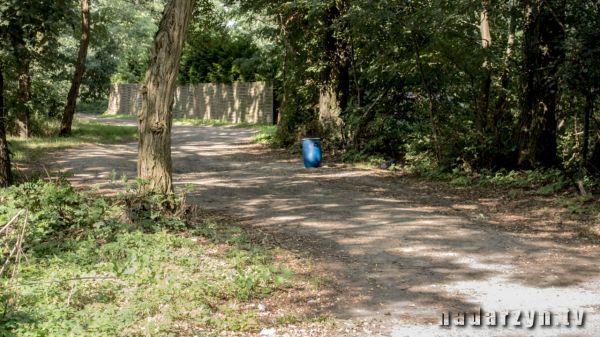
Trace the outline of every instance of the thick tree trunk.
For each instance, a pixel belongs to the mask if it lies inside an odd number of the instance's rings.
[[[29,106],[31,81],[29,71],[30,65],[30,61],[25,44],[21,39],[14,46],[17,58],[18,72],[18,100],[16,108],[17,114],[16,126],[17,128],[17,133],[20,138],[29,138],[29,127],[30,111]]]
[[[179,64],[187,30],[192,15],[194,0],[170,0],[166,6],[152,47],[150,64],[145,77],[145,82],[142,88],[142,105],[138,116],[139,120],[139,141],[137,171],[139,177],[149,183],[144,187],[167,195],[173,193],[172,176],[171,142],[172,108]]]
[[[341,112],[347,108],[349,89],[349,65],[348,46],[345,40],[337,38],[335,32],[334,23],[344,14],[347,9],[345,0],[338,0],[329,10],[326,18],[327,32],[325,38],[325,60],[326,66],[321,72],[321,87],[319,101],[319,119],[325,135],[337,139],[342,138],[342,125]]]
[[[71,133],[71,129],[76,107],[76,103],[79,93],[80,86],[85,72],[85,66],[89,42],[90,24],[90,5],[89,0],[81,0],[81,25],[82,31],[80,39],[78,58],[74,75],[68,95],[62,118],[61,127],[59,135],[62,136],[69,136]]]
[[[564,59],[564,51],[562,45],[565,34],[563,26],[565,11],[565,0],[531,0],[528,10],[528,15],[524,35],[524,73],[523,104],[520,118],[519,157],[519,165],[526,168],[533,167],[553,167],[559,165],[559,160],[557,155],[556,116],[558,102],[558,70]]]
[[[8,146],[6,138],[6,116],[4,108],[4,83],[3,70],[0,66],[0,187],[5,187],[9,186],[12,182],[11,168],[10,159],[10,154],[8,150]]]

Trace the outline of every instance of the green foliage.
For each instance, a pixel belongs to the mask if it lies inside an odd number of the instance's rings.
[[[227,331],[251,331],[259,327],[256,311],[243,309],[240,304],[265,297],[281,288],[287,287],[292,275],[287,269],[275,265],[267,251],[250,243],[239,230],[224,230],[209,219],[189,221],[165,209],[166,201],[163,197],[136,194],[141,182],[134,182],[123,194],[111,199],[76,191],[65,182],[51,183],[38,181],[0,190],[0,223],[4,223],[21,208],[29,211],[29,224],[24,246],[26,252],[14,284],[6,277],[0,278],[0,336],[55,336],[84,335],[89,336],[204,335]],[[225,247],[212,241],[228,243]],[[207,240],[198,236],[206,233]],[[181,209],[178,203],[172,210]]]
[[[67,32],[76,19],[77,1],[20,1],[6,0],[0,6],[0,67],[4,68],[6,84],[5,92],[7,113],[9,119],[8,130],[11,131],[16,115],[24,111],[29,111],[33,118],[38,120],[59,115],[66,95],[66,85],[62,81],[66,79],[68,55],[75,55],[72,51]],[[26,73],[29,77],[30,89],[27,93],[28,98],[26,103],[18,99],[17,84],[20,69],[29,69]]]
[[[510,189],[514,193],[515,190],[533,190],[536,194],[543,195],[552,195],[563,190],[569,186],[570,180],[566,177],[562,171],[554,169],[546,170],[525,170],[527,171],[503,170],[494,171],[488,170],[483,170],[477,173],[456,169],[451,172],[444,172],[430,168],[427,170],[417,172],[429,178],[439,180],[446,180],[452,185],[464,187],[480,186],[485,187],[497,187],[506,189]],[[411,173],[417,173],[415,170]]]
[[[80,97],[81,102],[93,102],[107,99],[111,82],[111,76],[115,73],[118,66],[118,44],[111,36],[107,36],[106,38],[93,44],[90,48],[86,61],[86,68],[82,82]],[[99,33],[99,28],[95,25],[96,30],[91,32],[92,36]],[[79,102],[77,107],[79,111],[88,111],[81,108]]]
[[[253,127],[258,130],[257,134],[254,136],[253,141],[255,143],[272,144],[277,131],[277,126],[273,125],[257,125]]]
[[[344,141],[339,144],[324,144],[325,149],[343,148],[346,158],[377,156],[396,159],[411,167],[430,166],[446,172],[465,166],[472,170],[513,170],[518,168],[521,88],[520,73],[524,73],[522,29],[524,22],[524,2],[513,7],[509,2],[490,3],[489,12],[493,41],[489,49],[481,48],[481,38],[478,30],[481,2],[435,0],[403,2],[392,1],[372,2],[346,2],[349,10],[332,21],[328,19],[329,11],[338,1],[298,1],[281,5],[271,1],[241,1],[241,9],[259,17],[268,25],[255,32],[276,45],[272,50],[272,59],[279,66],[274,80],[278,95],[280,121],[274,142],[283,146],[295,146],[304,136],[313,136],[321,132],[318,126],[319,93],[328,79],[322,77],[322,70],[329,67],[326,42],[328,33],[350,45],[350,84],[348,108],[341,113],[344,124]],[[598,70],[596,41],[598,4],[591,0],[567,4],[567,39],[564,46],[569,61],[561,72],[563,89],[584,88],[594,89]],[[584,107],[573,91],[564,91],[561,101],[559,138],[564,163],[577,162],[581,148],[581,121],[578,116]],[[485,74],[482,65],[486,61],[491,67],[490,97],[484,117],[478,109]],[[511,55],[507,54],[508,33],[511,25],[517,27]]]
[[[265,58],[249,37],[239,37],[235,38],[226,33],[195,32],[189,37],[183,53],[179,73],[179,82],[183,84],[212,83],[229,83],[237,81],[244,81],[249,82],[271,80],[272,68],[267,67]]]
[[[178,79],[182,83],[247,81],[261,80],[272,81],[276,97],[275,108],[279,117],[277,131],[258,134],[256,141],[268,141],[281,146],[294,147],[306,136],[327,136],[319,122],[319,100],[325,86],[332,80],[326,71],[341,59],[347,59],[348,73],[347,107],[341,114],[343,125],[342,135],[334,142],[324,141],[324,150],[361,160],[372,156],[393,159],[418,172],[429,168],[447,173],[455,169],[470,171],[529,169],[518,161],[523,149],[521,129],[524,76],[535,65],[525,64],[526,47],[523,35],[526,19],[525,2],[491,2],[488,9],[493,40],[490,48],[482,48],[478,28],[482,2],[437,0],[429,1],[299,1],[280,3],[271,0],[249,1],[210,1],[198,2],[185,46]],[[56,3],[8,0],[0,8],[0,62],[6,76],[6,105],[9,109],[9,130],[14,125],[17,96],[17,68],[23,56],[14,54],[15,37],[23,37],[31,64],[32,84],[29,108],[33,114],[33,133],[43,134],[47,120],[58,117],[62,111],[77,49],[78,12],[75,0]],[[141,82],[146,69],[151,42],[164,1],[142,1],[133,6],[129,0],[102,0],[93,3],[91,45],[80,101],[89,102],[106,98],[109,82]],[[565,38],[560,45],[565,55],[556,75],[559,82],[556,138],[562,167],[571,173],[582,169],[583,115],[587,98],[597,98],[600,72],[598,38],[599,9],[597,1],[585,0],[568,3],[559,17],[564,17]],[[479,108],[486,73],[483,63],[490,66],[491,81],[489,103],[482,113]],[[597,139],[598,113],[592,104],[589,156]],[[507,54],[510,25],[517,27],[511,55]],[[332,38],[337,49],[330,51]],[[344,3],[344,11],[335,12]]]
[[[89,99],[87,100],[82,100],[77,103],[77,111],[84,113],[96,114],[100,115],[105,113],[108,108],[108,100],[104,99],[95,99],[93,100]]]
[[[164,3],[163,1],[142,1],[135,5],[127,0],[103,0],[98,2],[97,20],[104,24],[102,35],[103,39],[96,45],[92,43],[92,47],[97,46],[101,54],[95,59],[102,64],[108,63],[112,68],[116,60],[116,70],[111,73],[111,83],[138,83],[142,81],[148,65],[150,48],[154,35],[157,30]],[[115,46],[110,46],[112,40],[114,40]]]

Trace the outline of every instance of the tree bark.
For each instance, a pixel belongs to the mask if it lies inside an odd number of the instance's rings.
[[[10,158],[10,154],[8,148],[8,144],[6,138],[6,116],[4,108],[4,83],[3,70],[0,66],[0,187],[6,187],[12,184],[12,179]]]
[[[588,172],[594,175],[599,176],[600,176],[600,134],[599,132],[596,136],[595,147],[594,145],[594,150],[590,159],[587,163],[587,168]]]
[[[324,134],[333,138],[338,139],[342,138],[342,124],[341,113],[346,109],[348,100],[349,90],[349,63],[348,46],[346,41],[336,37],[334,25],[336,21],[340,19],[347,9],[346,0],[337,0],[330,8],[326,16],[327,32],[325,38],[325,66],[320,75],[321,79],[321,85],[319,101],[319,118]]]
[[[592,115],[594,107],[595,97],[594,93],[586,93],[586,103],[584,115],[584,126],[583,135],[582,156],[582,160],[581,165],[585,168],[588,163],[589,142],[590,126],[590,119]]]
[[[492,39],[489,24],[489,0],[483,0],[482,3],[483,8],[480,14],[480,29],[482,49],[485,54],[485,60],[482,66],[483,77],[480,86],[479,95],[477,101],[477,121],[482,143],[481,143],[484,147],[483,156],[487,157],[490,151],[489,144],[489,138],[492,134],[491,129],[493,129],[497,126],[490,120],[489,113],[489,106],[492,75],[491,59],[489,55],[489,51],[492,41]]]
[[[505,53],[503,59],[503,65],[499,80],[500,88],[495,105],[491,114],[489,124],[491,127],[492,140],[491,145],[492,158],[490,158],[491,168],[512,167],[516,164],[514,156],[515,152],[511,150],[514,139],[513,128],[514,123],[513,116],[508,110],[509,106],[509,101],[508,97],[510,88],[509,87],[511,80],[511,64],[513,59],[518,10],[517,12],[518,0],[511,0],[509,6],[509,22]]]
[[[499,95],[496,106],[494,120],[499,121],[503,119],[507,106],[507,94],[509,89],[510,77],[511,73],[510,68],[510,64],[512,60],[514,52],[514,46],[516,31],[516,16],[514,13],[517,6],[517,0],[512,0],[510,4],[510,18],[508,30],[508,35],[504,60],[503,70],[500,79],[500,83],[502,90]]]
[[[415,42],[416,62],[418,70],[420,74],[421,83],[427,94],[428,106],[429,117],[431,129],[433,150],[434,150],[435,157],[438,164],[442,162],[442,151],[438,134],[437,113],[438,109],[435,100],[435,95],[430,82],[429,82],[424,70],[423,63],[421,60],[421,50],[418,42]]]
[[[85,67],[89,43],[90,23],[90,4],[89,0],[81,0],[80,4],[81,8],[81,25],[82,31],[80,39],[78,58],[75,69],[74,77],[73,77],[67,99],[62,118],[61,127],[59,135],[65,137],[70,136],[71,132],[72,124],[76,108],[76,103],[79,93],[80,86],[85,72]]]
[[[158,31],[155,36],[151,52],[150,64],[145,77],[145,82],[141,90],[142,98],[142,106],[138,115],[139,125],[139,140],[137,170],[139,177],[148,182],[142,189],[148,189],[168,195],[173,193],[172,174],[171,143],[172,108],[179,64],[187,30],[192,15],[194,0],[170,0],[165,7]]]
[[[563,24],[565,13],[565,0],[531,0],[529,5],[524,36],[524,74],[523,101],[520,119],[519,154],[518,164],[524,168],[553,167],[560,165],[557,153],[557,140],[556,132],[557,126],[556,115],[558,107],[558,72],[561,65],[564,61],[564,51],[562,45],[565,35]]]
[[[21,138],[29,138],[29,125],[30,113],[29,106],[31,81],[29,71],[30,65],[30,61],[28,53],[26,49],[25,43],[21,38],[17,38],[14,44],[14,48],[17,60],[18,74],[18,99],[16,107],[17,121],[16,119],[17,135]]]

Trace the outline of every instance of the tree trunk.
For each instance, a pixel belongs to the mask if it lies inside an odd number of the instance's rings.
[[[90,24],[90,7],[89,0],[81,0],[81,25],[82,31],[80,39],[78,58],[74,75],[68,95],[62,118],[61,127],[59,135],[65,137],[71,135],[71,129],[76,107],[76,103],[84,73],[89,42]]]
[[[18,72],[18,101],[16,106],[17,116],[16,125],[17,129],[17,133],[20,138],[29,138],[29,125],[30,113],[29,106],[31,81],[29,71],[30,65],[30,61],[25,44],[20,38],[14,46],[17,58]]]
[[[0,66],[0,187],[5,187],[9,186],[12,182],[11,168],[10,159],[10,155],[6,138],[6,116],[4,108],[4,83],[3,70]]]
[[[500,79],[500,84],[502,89],[497,100],[494,120],[498,121],[502,120],[506,113],[507,105],[507,99],[509,87],[511,71],[510,70],[511,63],[514,52],[514,44],[516,32],[516,15],[514,14],[517,4],[517,0],[512,0],[510,4],[510,17],[506,50],[504,60],[503,70]]]
[[[436,160],[439,165],[442,160],[442,150],[440,144],[438,133],[437,116],[437,105],[435,101],[435,94],[433,90],[430,82],[429,82],[424,70],[423,63],[421,60],[421,52],[420,47],[418,42],[415,42],[416,64],[420,74],[420,78],[422,85],[425,90],[427,94],[428,106],[429,117],[431,129],[433,150],[434,150]]]
[[[554,167],[560,164],[557,154],[556,118],[558,95],[558,75],[559,69],[564,60],[564,52],[562,45],[565,35],[563,24],[565,13],[565,0],[531,0],[528,10],[528,15],[524,35],[524,73],[523,104],[520,118],[519,157],[519,165],[525,168]]]
[[[325,135],[335,139],[340,139],[342,136],[342,125],[341,112],[347,108],[349,89],[349,77],[348,46],[346,41],[335,36],[335,31],[334,24],[344,14],[347,9],[345,0],[338,0],[329,10],[326,18],[327,32],[325,38],[325,66],[321,73],[321,85],[319,101],[319,118],[323,131]]]
[[[484,148],[483,157],[488,157],[490,150],[489,145],[489,137],[491,134],[491,129],[495,128],[496,126],[490,119],[488,115],[489,109],[490,94],[492,78],[492,74],[491,61],[489,51],[492,40],[489,24],[489,0],[482,0],[483,11],[480,14],[480,30],[482,47],[485,54],[485,60],[482,66],[483,75],[478,97],[477,102],[477,120],[481,141]],[[483,160],[487,161],[487,158],[482,158]]]
[[[599,132],[596,136],[595,147],[594,145],[594,150],[590,159],[587,163],[587,168],[588,172],[594,175],[599,176],[600,176],[600,134]]]
[[[584,129],[583,134],[582,157],[582,167],[587,166],[589,147],[590,119],[593,112],[595,97],[595,95],[589,92],[586,96],[586,105],[584,115]]]
[[[509,11],[509,22],[506,46],[501,74],[499,79],[500,87],[495,105],[491,114],[489,124],[491,127],[491,154],[490,163],[492,168],[508,167],[512,167],[516,164],[515,159],[515,151],[511,150],[514,139],[514,124],[513,115],[508,111],[509,105],[508,95],[510,90],[509,86],[511,81],[511,70],[514,51],[514,47],[516,32],[517,12],[518,0],[510,0]]]
[[[167,195],[173,193],[172,176],[171,142],[172,108],[179,64],[187,30],[192,15],[194,0],[170,0],[165,7],[158,31],[155,36],[151,52],[150,64],[145,77],[145,82],[141,90],[142,98],[142,105],[138,116],[139,122],[139,141],[137,171],[139,177],[148,182],[143,189],[150,189]]]

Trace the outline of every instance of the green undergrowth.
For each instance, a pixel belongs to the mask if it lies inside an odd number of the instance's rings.
[[[221,226],[213,220],[196,216],[192,210],[181,205],[181,200],[142,193],[134,186],[112,198],[75,191],[68,183],[36,181],[0,190],[0,228],[21,210],[27,210],[23,256],[18,264],[11,259],[9,271],[0,277],[0,336],[210,336],[225,331],[256,331],[261,324],[257,309],[245,309],[245,303],[261,300],[290,287],[294,279],[290,271],[277,263],[270,251],[249,241],[239,229]],[[7,235],[0,235],[0,261],[2,265],[17,241],[21,226]],[[18,226],[25,224],[25,214],[21,214]],[[18,266],[16,276],[10,277],[13,266]]]
[[[277,130],[277,126],[275,125],[255,125],[253,128],[259,131],[257,133],[254,137],[253,140],[254,143],[258,143],[270,145],[273,144],[274,138],[275,135]]]
[[[58,124],[48,124],[46,134],[32,137],[28,139],[9,138],[9,148],[12,153],[12,158],[17,161],[33,161],[38,159],[49,152],[82,145],[87,144],[112,144],[132,141],[137,138],[137,127],[133,126],[113,125],[109,125],[101,123],[88,121],[75,121],[72,130],[72,135],[69,137],[62,137],[56,136],[58,133]]]
[[[523,170],[519,171],[513,170],[501,170],[496,172],[484,170],[477,172],[467,172],[455,169],[451,172],[447,172],[431,171],[424,174],[426,178],[448,181],[451,185],[468,187],[470,186],[493,187],[508,188],[506,189],[516,188],[534,190],[541,195],[549,195],[560,191],[567,187],[570,183],[569,179],[559,170]]]
[[[422,177],[435,181],[443,181],[457,187],[472,187],[495,188],[510,190],[531,190],[540,195],[552,195],[574,187],[572,179],[566,176],[562,171],[557,169],[533,170],[508,170],[502,169],[497,171],[485,170],[476,171],[457,167],[452,170],[441,170],[426,156],[411,158],[404,162],[388,161],[382,156],[366,156],[353,153],[349,153],[340,158],[345,162],[355,167],[365,169],[384,169],[390,171],[396,171],[400,173]],[[585,177],[576,180],[581,180],[582,185],[586,191],[594,191],[598,189],[598,181],[590,177]]]
[[[95,114],[99,114],[106,113],[108,106],[108,100],[106,99],[101,99],[97,100],[88,102],[80,101],[78,102],[76,107],[78,112],[88,113]]]

